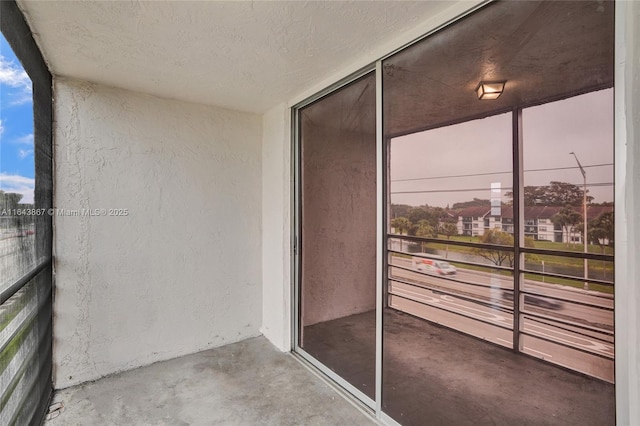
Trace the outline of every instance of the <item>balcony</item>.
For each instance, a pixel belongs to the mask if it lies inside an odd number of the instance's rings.
[[[329,425],[343,424],[358,425],[373,425],[373,420],[344,399],[330,386],[292,357],[277,350],[262,336],[222,347],[166,361],[107,377],[97,381],[58,391],[53,396],[52,409],[45,424],[50,426],[78,424],[116,424],[121,425],[180,424],[287,425],[306,424]]]
[[[408,71],[411,61],[391,63],[389,54],[412,44],[420,36],[442,34],[446,25],[473,40],[479,39],[466,18],[477,11],[522,3],[534,24],[546,23],[549,16],[561,21],[560,35],[573,23],[548,9],[563,2],[409,2],[400,7],[381,7],[380,2],[2,2],[2,33],[10,32],[11,45],[31,50],[20,59],[36,78],[31,88],[35,104],[35,205],[71,211],[104,209],[128,214],[91,217],[78,215],[47,215],[44,266],[42,336],[21,334],[15,327],[3,346],[13,337],[41,359],[14,350],[20,368],[3,371],[3,395],[16,388],[11,413],[35,404],[46,409],[48,398],[35,399],[35,375],[43,377],[39,391],[46,396],[55,387],[49,424],[372,424],[371,410],[343,399],[349,391],[324,381],[339,374],[368,395],[380,396],[372,381],[359,375],[373,360],[368,356],[385,345],[374,372],[382,382],[382,401],[375,414],[388,413],[403,424],[424,424],[426,418],[444,424],[639,424],[640,412],[634,397],[640,393],[636,364],[640,300],[638,286],[637,75],[638,4],[618,1],[615,5],[616,58],[627,58],[595,70],[578,61],[563,61],[563,53],[543,55],[544,62],[560,64],[562,72],[540,73],[538,68],[520,63],[530,57],[516,50],[527,44],[539,51],[546,43],[535,40],[542,32],[518,26],[500,56],[491,56],[492,68],[480,68],[477,57],[397,93],[416,104],[433,107],[432,123],[462,124],[460,120],[487,120],[492,113],[518,114],[508,103],[519,97],[509,88],[496,104],[478,100],[472,90],[477,82],[502,69],[500,58],[535,76],[561,76],[560,83],[596,79],[587,89],[610,90],[613,82],[597,75],[615,72],[615,200],[620,208],[616,212],[615,384],[515,352],[387,304],[387,259],[377,254],[356,267],[340,254],[342,247],[332,242],[320,247],[322,253],[334,253],[334,266],[357,272],[370,268],[378,285],[370,305],[380,303],[377,319],[387,327],[376,334],[371,328],[372,311],[311,323],[305,328],[307,343],[332,371],[310,370],[297,349],[300,324],[294,313],[301,301],[292,296],[299,281],[301,241],[293,200],[301,196],[296,171],[301,127],[291,122],[297,105],[318,106],[320,113],[332,114],[320,101],[332,97],[334,89],[354,87],[348,80],[367,69],[374,81],[351,99],[368,99],[375,105],[365,116],[352,109],[326,126],[326,141],[341,142],[330,135],[341,125],[351,126],[366,118],[379,125],[366,138],[377,138],[367,175],[377,190],[387,182],[383,130],[401,137],[411,129],[436,130],[411,103],[399,103],[385,112],[404,110],[392,124],[377,103],[382,97],[382,78],[401,82],[427,74]],[[509,85],[545,94],[539,99],[524,99],[526,108],[569,95],[550,92],[559,82],[509,80]],[[348,211],[376,215],[378,233],[384,231],[386,189],[378,191],[374,208],[364,208],[351,197]],[[579,2],[591,17],[614,16],[613,2]],[[424,55],[426,67],[460,55],[466,44]],[[455,308],[450,289],[430,288],[432,304]],[[13,146],[16,158],[31,155],[8,132],[2,116],[3,146]],[[324,208],[332,203],[308,190],[308,198],[318,201],[314,213],[344,226]],[[474,103],[452,122],[446,105],[457,99]],[[335,183],[318,188],[357,188],[347,175],[334,173]],[[591,324],[556,323],[572,331],[602,335]],[[486,162],[463,151],[454,159],[440,164]],[[383,243],[357,244],[345,248],[357,253],[370,248],[383,251]],[[607,352],[615,346],[607,337],[586,352]],[[610,39],[573,37],[577,46],[605,43]],[[483,315],[491,309],[484,294],[462,294],[459,298],[481,299]],[[482,34],[514,24],[514,19],[483,26]],[[502,296],[497,310],[507,311],[519,297],[514,287],[513,302]],[[492,158],[501,153],[514,161],[523,153],[484,149]],[[450,93],[426,98],[422,93],[431,86]],[[36,226],[35,237],[27,231],[10,238],[31,239],[45,236]],[[514,235],[514,220],[503,217],[504,230]],[[481,150],[480,132],[466,139]],[[318,263],[319,254],[306,250],[308,263]],[[362,169],[362,162],[346,161],[348,170]],[[465,222],[464,235],[472,237],[472,221]],[[501,329],[519,330],[516,318]],[[33,279],[27,275],[9,286],[15,287]],[[591,257],[590,267],[599,268],[600,257]],[[347,357],[345,347],[364,349]],[[3,185],[11,169],[0,170]],[[424,163],[435,155],[414,156]],[[332,280],[337,290],[347,280]],[[527,305],[525,281],[520,294]],[[590,35],[597,26],[581,26]],[[16,313],[19,304],[4,301]],[[338,291],[330,294],[351,303]],[[39,303],[28,304],[30,316]]]

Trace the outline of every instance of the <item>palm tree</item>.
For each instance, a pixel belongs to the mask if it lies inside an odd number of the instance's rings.
[[[391,225],[394,229],[396,233],[401,234],[403,234],[407,232],[411,226],[411,222],[405,217],[398,217],[391,220]]]
[[[406,233],[410,228],[412,224],[410,220],[405,217],[398,217],[391,220],[391,225],[396,233],[401,234]],[[401,238],[400,243],[400,251],[403,251],[403,241]]]
[[[440,228],[441,232],[447,236],[447,240],[450,240],[451,235],[457,235],[458,233],[458,229],[456,224],[449,222],[443,224]],[[447,243],[445,250],[445,258],[448,258],[448,245]]]
[[[418,223],[418,227],[416,231],[416,236],[421,237],[428,238],[432,238],[437,236],[435,229],[431,226],[427,220],[420,220]],[[422,242],[421,245],[421,250],[423,253],[428,243]]]

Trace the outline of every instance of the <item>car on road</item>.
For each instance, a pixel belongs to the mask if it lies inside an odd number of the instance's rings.
[[[415,259],[416,265],[416,269],[430,274],[443,275],[455,275],[457,271],[455,267],[446,261],[423,258]]]
[[[524,297],[524,303],[548,309],[552,309],[556,310],[562,308],[562,303],[559,301],[545,297],[541,295],[525,294]],[[503,298],[506,300],[513,301],[513,292],[509,291],[503,291]]]

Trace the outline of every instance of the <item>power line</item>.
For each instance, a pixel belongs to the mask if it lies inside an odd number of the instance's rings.
[[[430,193],[438,193],[461,192],[479,192],[491,190],[488,186],[484,188],[462,189],[453,189],[431,190],[402,191],[391,191],[390,194],[407,194]],[[595,187],[612,186],[615,184],[612,182],[601,182],[599,183],[588,183],[586,187]],[[512,190],[512,187],[503,187],[502,190]],[[583,184],[571,184],[577,186],[583,186]],[[545,185],[539,185],[534,187],[541,187]]]
[[[499,172],[492,172],[471,174],[455,175],[442,176],[426,177],[419,178],[397,179],[392,179],[391,182],[417,181],[420,180],[429,180],[451,178],[473,177],[503,174],[511,174],[511,171],[503,171]],[[571,166],[569,167],[545,168],[524,170],[524,172],[533,172],[550,171],[561,170],[578,169],[578,166]],[[583,168],[589,168],[609,166],[613,166],[613,163],[605,163],[601,164],[598,164],[583,166]]]

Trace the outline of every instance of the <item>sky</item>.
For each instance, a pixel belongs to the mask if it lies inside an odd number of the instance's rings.
[[[491,185],[500,184],[502,202],[510,201],[504,194],[512,189],[512,145],[511,112],[482,119],[430,130],[396,138],[391,141],[390,175],[391,179],[391,202],[397,204],[445,206],[470,200],[474,198],[491,199]],[[523,140],[524,186],[548,185],[552,181],[569,182],[583,187],[583,178],[575,158],[570,152],[575,152],[587,175],[588,194],[594,197],[594,202],[613,201],[613,89],[607,89],[523,110]]]
[[[14,192],[24,194],[21,203],[33,203],[33,195],[35,172],[34,164],[32,83],[4,37],[0,34],[0,190],[7,192]]]

